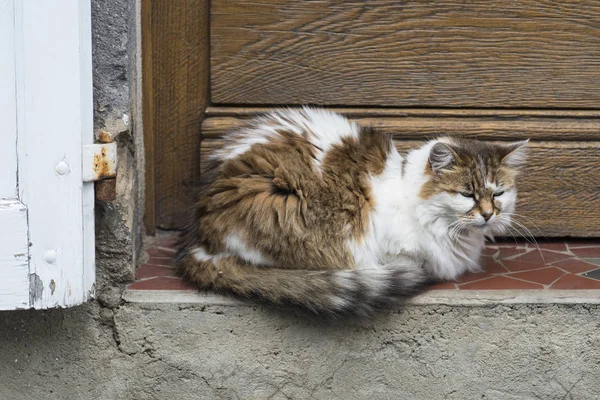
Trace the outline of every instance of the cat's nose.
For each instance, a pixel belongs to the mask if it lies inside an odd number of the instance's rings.
[[[487,221],[493,216],[493,212],[491,211],[482,211],[481,214],[485,221]]]

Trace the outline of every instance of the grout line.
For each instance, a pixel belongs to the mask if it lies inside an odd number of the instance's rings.
[[[543,287],[541,288],[544,288],[544,284],[537,282],[529,281],[524,279],[511,276],[505,276],[506,278],[520,281],[524,282],[539,285]],[[524,272],[530,272],[528,271],[521,271]],[[528,290],[532,290],[530,289],[525,289]]]
[[[156,246],[152,248],[169,252],[174,254],[178,251],[174,248],[167,247],[161,246]]]
[[[548,290],[552,290],[551,288],[555,283],[569,273],[566,273],[562,275],[556,279],[548,285]]]

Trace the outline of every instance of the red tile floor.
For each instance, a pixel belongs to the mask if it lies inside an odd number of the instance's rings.
[[[565,290],[578,289],[600,289],[600,240],[539,241],[539,249],[527,242],[509,242],[495,243],[488,245],[482,260],[483,272],[466,274],[454,282],[441,283],[431,286],[431,290],[517,290],[532,289],[536,290],[557,289]],[[148,240],[142,260],[136,272],[136,281],[128,285],[128,290],[195,290],[188,285],[176,276],[172,262],[174,254],[175,234],[162,234]]]

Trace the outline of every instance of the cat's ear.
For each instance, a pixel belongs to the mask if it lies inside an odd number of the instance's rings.
[[[502,145],[504,155],[503,153],[502,163],[509,167],[517,169],[521,168],[525,164],[527,157],[527,151],[529,139],[517,142],[509,143],[511,144]]]
[[[456,154],[452,148],[448,144],[441,142],[437,142],[431,149],[429,156],[429,164],[432,171],[436,174],[445,169],[449,169],[450,166],[452,166],[456,159]]]

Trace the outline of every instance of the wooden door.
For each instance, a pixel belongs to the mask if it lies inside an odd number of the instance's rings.
[[[520,180],[519,213],[529,217],[528,227],[539,236],[600,236],[600,162],[600,3],[591,0],[542,2],[531,0],[517,2],[395,1],[357,1],[323,0],[307,1],[271,0],[260,2],[237,0],[213,0],[209,4],[198,0],[192,12],[173,5],[168,7],[149,0],[145,12],[151,27],[146,34],[146,67],[152,71],[146,85],[155,89],[152,101],[171,104],[166,111],[155,106],[148,114],[154,124],[149,133],[155,153],[149,179],[149,227],[178,228],[186,221],[185,206],[191,204],[192,188],[207,154],[220,145],[220,137],[254,113],[277,106],[309,104],[330,107],[391,134],[402,151],[418,145],[425,138],[445,134],[500,141],[532,138],[530,161]],[[203,41],[197,34],[208,35]]]
[[[95,280],[94,267],[94,200],[93,183],[83,183],[82,147],[93,142],[91,52],[91,12],[89,2],[54,0],[0,0],[0,120],[2,124],[2,141],[0,155],[0,310],[61,307],[81,304],[91,297]]]

